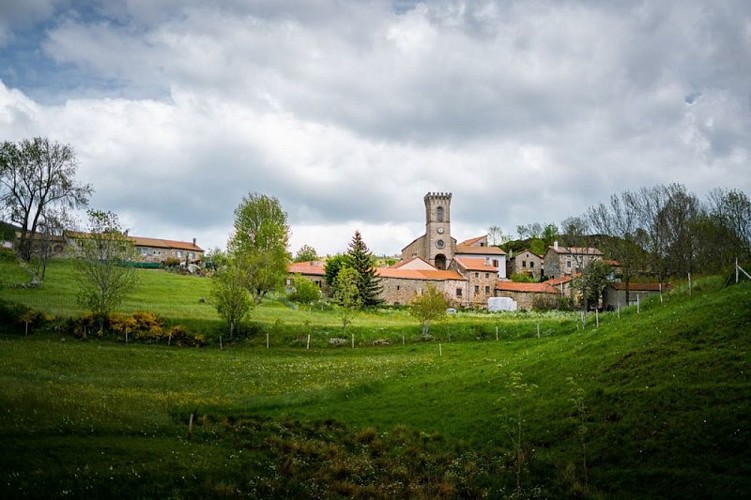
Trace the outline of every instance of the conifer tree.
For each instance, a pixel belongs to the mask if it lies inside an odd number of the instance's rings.
[[[374,264],[375,260],[372,254],[362,239],[360,232],[356,231],[350,244],[347,254],[347,266],[352,268],[357,271],[359,277],[358,282],[358,288],[362,305],[366,307],[380,305],[383,301],[380,297],[383,288],[376,273]]]

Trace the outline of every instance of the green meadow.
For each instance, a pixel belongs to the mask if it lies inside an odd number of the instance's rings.
[[[548,498],[742,498],[751,490],[751,387],[749,353],[751,330],[751,283],[727,286],[721,276],[695,280],[691,293],[682,285],[663,297],[620,312],[588,316],[583,327],[576,314],[490,314],[462,312],[431,328],[432,339],[420,340],[418,324],[402,309],[360,313],[345,335],[335,311],[303,308],[272,298],[255,308],[239,339],[218,341],[225,329],[208,303],[208,279],[140,269],[140,288],[121,309],[124,313],[147,311],[206,336],[204,347],[178,347],[161,342],[136,343],[112,336],[82,340],[55,329],[64,316],[84,315],[75,302],[76,279],[69,262],[54,262],[41,289],[17,288],[26,275],[11,261],[1,263],[0,297],[44,313],[46,319],[25,335],[24,325],[5,313],[0,338],[0,497],[172,497],[431,498],[435,497]],[[331,347],[329,338],[346,335],[356,346]]]

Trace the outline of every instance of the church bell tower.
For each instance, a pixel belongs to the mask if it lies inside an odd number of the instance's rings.
[[[439,269],[447,269],[454,256],[454,246],[450,228],[450,213],[451,193],[427,193],[424,198],[426,213],[425,255],[428,262]]]

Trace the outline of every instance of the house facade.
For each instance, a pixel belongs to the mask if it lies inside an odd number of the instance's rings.
[[[318,285],[319,289],[324,289],[325,285],[325,263],[322,261],[308,261],[304,262],[292,263],[289,266],[289,273],[292,275],[299,275]],[[287,281],[287,286],[291,283],[289,279]]]
[[[555,301],[560,294],[558,290],[545,282],[541,283],[531,283],[504,281],[497,281],[495,288],[495,297],[508,297],[516,301],[518,309],[531,310],[535,308],[538,301]]]
[[[456,270],[467,281],[466,292],[463,297],[465,302],[461,305],[468,307],[485,307],[489,298],[494,296],[494,290],[498,273],[498,268],[491,265],[486,258],[456,256],[452,263],[452,269]]]
[[[142,262],[162,263],[170,259],[176,259],[181,262],[196,263],[203,260],[204,250],[197,245],[195,238],[190,242],[135,236],[127,236],[133,243],[134,247]]]
[[[549,279],[580,273],[584,267],[594,260],[601,260],[603,256],[602,252],[596,248],[592,247],[569,247],[559,246],[557,240],[553,246],[548,247],[544,257],[544,276]]]
[[[531,277],[538,281],[541,279],[543,272],[543,265],[544,261],[543,257],[536,254],[527,249],[521,252],[508,256],[506,260],[506,275],[510,277],[515,274],[523,274]]]
[[[418,257],[402,261],[390,267],[376,269],[377,276],[381,278],[382,292],[381,297],[387,304],[400,305],[405,305],[410,303],[416,295],[421,294],[430,283],[443,293],[450,305],[455,306],[465,305],[465,299],[468,295],[467,280],[455,270],[440,270]]]
[[[496,269],[495,275],[499,279],[506,279],[506,253],[501,249],[497,247],[488,245],[487,238],[487,234],[458,243],[455,248],[455,258],[483,260],[486,266],[492,267]]]

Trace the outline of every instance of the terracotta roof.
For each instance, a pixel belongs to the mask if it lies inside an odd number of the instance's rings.
[[[391,267],[389,268],[380,268],[376,269],[376,274],[380,277],[385,278],[404,279],[419,280],[442,281],[450,280],[461,281],[467,281],[458,272],[451,270],[442,270],[400,269]]]
[[[307,262],[290,263],[288,267],[289,273],[297,274],[314,275],[321,276],[325,275],[324,262],[320,261],[305,261]]]
[[[487,236],[488,235],[484,235],[478,237],[472,238],[459,243],[459,245],[466,246],[480,246],[476,244],[483,240],[486,240]]]
[[[205,251],[191,242],[179,241],[153,238],[134,236],[128,236],[135,246],[140,247],[146,247],[163,248],[185,250],[199,252]]]
[[[406,260],[402,260],[389,267],[395,269],[403,268],[412,269],[437,269],[429,263],[423,259],[419,257],[413,257]]]
[[[530,293],[541,293],[558,294],[558,291],[546,282],[540,283],[529,283],[505,281],[498,281],[495,288],[500,291]]]
[[[577,273],[575,276],[567,275],[560,277],[551,279],[543,282],[552,286],[557,286],[561,284],[570,282],[572,280],[581,276],[581,273]]]
[[[485,259],[479,258],[459,257],[455,257],[454,260],[463,268],[467,270],[476,271],[483,271],[497,273],[498,268],[489,264],[487,264]]]
[[[656,292],[660,291],[660,283],[629,283],[629,291],[643,291]],[[626,290],[626,283],[612,283],[608,286],[616,290]],[[669,283],[662,288],[666,291],[671,289],[672,287]]]
[[[493,246],[483,246],[483,247],[458,244],[456,247],[455,254],[472,254],[495,255],[505,255],[505,252],[501,249],[497,247]]]
[[[570,254],[593,255],[603,255],[603,253],[598,249],[594,247],[579,247],[549,246],[548,249],[553,251],[559,254]]]

